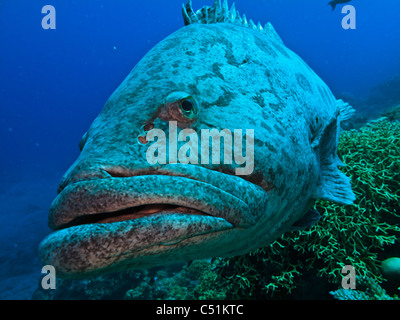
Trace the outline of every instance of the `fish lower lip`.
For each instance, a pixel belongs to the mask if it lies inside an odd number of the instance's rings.
[[[147,175],[122,178],[112,178],[80,181],[67,186],[54,200],[50,209],[49,220],[50,229],[56,230],[78,224],[86,223],[97,222],[104,218],[111,222],[119,217],[123,220],[129,219],[129,211],[134,207],[138,215],[142,209],[143,216],[151,214],[150,210],[162,210],[157,205],[171,206],[167,209],[174,209],[170,213],[179,208],[184,208],[180,212],[190,213],[192,209],[197,215],[208,215],[225,219],[231,224],[238,227],[247,227],[255,224],[255,217],[246,203],[235,196],[221,189],[207,183],[179,176],[153,175]],[[133,215],[131,218],[139,218]]]
[[[143,261],[150,263],[147,259],[156,259],[159,254],[171,254],[179,259],[179,251],[174,251],[178,245],[189,246],[202,241],[215,240],[220,235],[231,231],[234,227],[224,219],[210,216],[167,213],[165,214],[153,214],[141,219],[128,220],[112,223],[99,223],[78,225],[56,231],[47,236],[39,245],[39,258],[43,263],[54,266],[57,271],[57,276],[68,278],[84,277],[97,274],[106,271],[118,271],[134,266],[139,267]],[[198,259],[203,254],[198,249],[192,253],[191,259]]]

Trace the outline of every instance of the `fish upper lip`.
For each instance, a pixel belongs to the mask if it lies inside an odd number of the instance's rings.
[[[52,230],[57,230],[70,226],[73,221],[84,216],[108,213],[112,215],[122,210],[147,205],[166,204],[194,209],[206,215],[223,218],[236,227],[247,228],[255,223],[255,217],[247,203],[238,197],[218,187],[190,176],[189,177],[179,173],[170,175],[166,173],[160,174],[151,174],[155,171],[144,172],[138,171],[133,174],[113,172],[111,168],[103,168],[110,177],[76,181],[67,185],[64,189],[54,200],[50,208],[49,225]],[[198,190],[193,192],[194,188]]]

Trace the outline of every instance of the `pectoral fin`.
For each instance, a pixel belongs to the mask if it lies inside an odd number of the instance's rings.
[[[345,103],[341,100],[337,100],[337,105],[338,109],[336,114],[322,132],[322,133],[315,145],[317,154],[320,160],[320,167],[321,171],[320,178],[320,182],[315,197],[321,199],[332,201],[341,204],[352,204],[355,199],[355,196],[352,190],[350,182],[350,178],[339,171],[338,166],[344,166],[344,165],[337,155],[337,150],[340,131],[340,122],[349,118],[353,114],[354,110],[349,104]]]

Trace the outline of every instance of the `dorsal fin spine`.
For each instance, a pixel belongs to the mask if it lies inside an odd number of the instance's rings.
[[[236,15],[235,3],[233,3],[230,10],[229,9],[229,13],[230,21],[229,22],[233,23],[235,21],[236,17],[237,13]]]
[[[205,6],[195,12],[192,7],[192,1],[188,0],[186,4],[181,7],[185,25],[198,23],[205,24],[210,24],[224,22],[232,23],[253,29],[268,35],[272,38],[280,42],[283,42],[270,23],[267,23],[263,29],[260,23],[256,24],[250,19],[248,21],[245,15],[241,17],[239,12],[235,8],[235,4],[234,2],[229,10],[228,0],[223,0],[222,5],[220,0],[214,0],[214,4],[211,6]]]

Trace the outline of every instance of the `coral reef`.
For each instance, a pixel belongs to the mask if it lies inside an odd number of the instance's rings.
[[[398,74],[375,86],[371,89],[367,101],[368,105],[372,107],[377,110],[384,110],[388,108],[392,107],[400,103],[400,93],[399,89],[400,85],[400,72]]]
[[[32,300],[105,300],[122,300],[126,291],[133,287],[140,285],[146,276],[142,272],[136,271],[128,271],[126,272],[106,274],[101,276],[87,279],[78,280],[56,279],[56,290],[43,290],[40,284],[32,296]]]
[[[144,299],[174,299],[183,300],[194,299],[198,300],[215,299],[225,299],[226,297],[224,290],[217,290],[218,287],[217,274],[212,267],[214,263],[206,260],[197,260],[183,267],[181,271],[169,276],[165,271],[160,271],[156,274],[155,281],[150,285],[148,277],[137,287],[126,292],[125,299],[131,300]]]
[[[224,290],[217,290],[218,287],[217,280],[218,275],[213,268],[214,263],[207,260],[194,261],[190,264],[179,264],[173,265],[163,268],[154,268],[143,271],[130,271],[106,274],[88,279],[76,280],[69,280],[57,279],[56,290],[43,290],[40,285],[33,295],[32,299],[41,300],[127,300],[183,300],[194,299],[198,300],[213,299],[226,299]]]
[[[400,300],[397,296],[392,297],[388,295],[384,289],[375,281],[370,278],[355,277],[358,284],[356,290],[343,289],[339,289],[335,291],[329,292],[333,297],[338,300]]]
[[[370,121],[381,116],[386,117],[391,121],[396,120],[400,120],[400,71],[396,75],[374,86],[366,97],[355,96],[351,93],[347,92],[342,92],[336,96],[349,103],[357,110],[354,116],[344,124],[344,128],[348,130],[351,129],[359,129]]]
[[[396,106],[385,111],[382,115],[382,116],[387,118],[390,121],[399,120],[400,122],[400,104]]]

